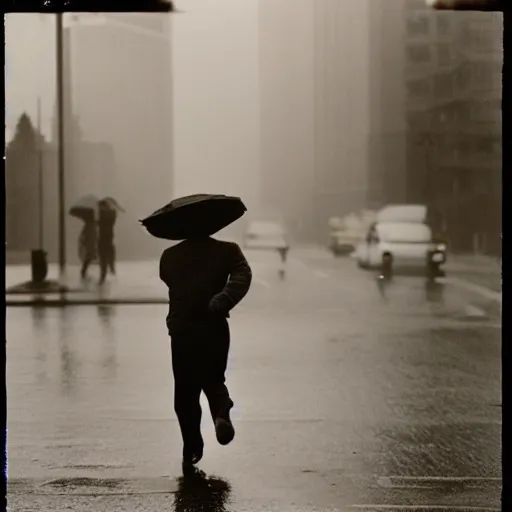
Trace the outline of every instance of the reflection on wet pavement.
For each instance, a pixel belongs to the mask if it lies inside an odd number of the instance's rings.
[[[186,471],[185,476],[178,478],[178,487],[175,494],[174,507],[175,512],[228,512],[226,507],[229,502],[231,490],[229,483],[222,479],[206,475],[202,470],[195,469]]]

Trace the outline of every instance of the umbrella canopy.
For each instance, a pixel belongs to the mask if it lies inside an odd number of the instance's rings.
[[[477,11],[500,12],[504,11],[504,0],[426,0],[427,5],[440,10],[462,10]]]
[[[106,197],[102,199],[101,199],[100,203],[104,205],[108,208],[112,210],[118,211],[122,213],[125,213],[125,211],[114,198],[110,197]]]
[[[150,234],[158,238],[170,240],[181,240],[212,235],[239,219],[247,210],[241,199],[237,197],[223,195],[197,194],[176,199],[146,218],[140,221]]]
[[[84,196],[75,202],[71,207],[69,211],[69,214],[82,220],[89,220],[91,216],[95,217],[97,213],[99,200],[93,193],[88,195]]]

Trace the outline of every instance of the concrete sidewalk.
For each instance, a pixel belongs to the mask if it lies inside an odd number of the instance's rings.
[[[132,262],[119,262],[116,266],[116,276],[108,275],[105,285],[98,285],[99,269],[97,265],[93,265],[89,271],[90,278],[86,281],[80,281],[80,267],[76,265],[68,265],[65,279],[59,279],[59,270],[57,264],[50,264],[47,279],[57,281],[68,288],[68,291],[30,292],[32,291],[14,292],[13,289],[30,280],[31,274],[30,265],[7,265],[6,270],[6,305],[11,307],[22,306],[50,306],[59,307],[75,305],[130,304],[168,304],[167,290],[159,277],[159,261],[155,260]],[[280,267],[280,260],[278,254],[271,251],[246,250],[245,253],[255,274],[264,269],[273,269],[277,272]],[[322,248],[306,247],[293,249],[294,256],[301,258],[303,250],[308,255],[327,252]],[[294,263],[290,261],[287,266],[288,270]],[[256,283],[259,278],[255,277]]]
[[[466,281],[476,286],[486,288],[494,292],[501,293],[502,285],[502,276],[501,259],[490,257],[491,256],[467,254],[465,255],[449,255],[445,267],[448,277]]]
[[[158,275],[158,261],[144,261],[142,262],[119,262],[116,269],[116,276],[108,276],[107,281],[103,286],[98,285],[98,267],[92,266],[90,273],[90,278],[83,282],[79,279],[80,270],[78,266],[68,266],[66,278],[60,281],[68,287],[70,291],[61,293],[19,293],[6,295],[6,306],[16,306],[39,305],[52,306],[100,304],[164,304],[168,302],[166,290]],[[30,267],[23,265],[6,267],[6,289],[27,281],[30,277]],[[49,265],[48,279],[58,279],[58,265]]]

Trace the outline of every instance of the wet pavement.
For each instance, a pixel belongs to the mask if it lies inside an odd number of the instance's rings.
[[[99,286],[97,282],[99,269],[92,265],[87,281],[79,280],[80,270],[78,266],[70,265],[64,278],[60,279],[57,264],[50,265],[48,278],[53,289],[62,284],[68,288],[68,292],[58,292],[54,289],[45,293],[33,293],[27,282],[30,275],[30,267],[26,265],[9,265],[6,269],[6,282],[8,293],[6,299],[8,307],[40,305],[59,307],[70,305],[147,304],[166,304],[167,294],[157,274],[158,260],[135,262],[119,262],[117,266],[117,276],[110,276],[104,285]],[[497,316],[501,314],[501,265],[495,258],[472,255],[450,255],[446,266],[447,278],[441,280],[450,286],[461,288],[473,293],[474,300],[480,308],[494,310],[498,304]],[[330,274],[337,275],[340,264],[324,248],[317,246],[302,247],[293,247],[288,263],[283,268],[289,273],[296,273],[304,269],[305,262],[312,265],[310,269],[317,278],[329,278]],[[263,266],[264,274],[270,270],[275,275],[280,266],[277,254],[267,254],[263,256],[260,251],[248,251],[248,257]],[[259,284],[268,287],[268,283],[260,278]]]
[[[291,257],[286,278],[280,280],[275,259],[269,255],[250,255],[255,276],[253,290],[231,320],[233,342],[227,381],[236,404],[233,414],[237,435],[231,446],[218,446],[209,417],[204,413],[205,456],[199,466],[206,474],[180,480],[180,436],[172,405],[172,380],[164,305],[128,306],[87,306],[64,308],[9,308],[7,314],[10,511],[82,510],[263,512],[267,511],[314,512],[361,510],[499,510],[501,481],[501,351],[499,322],[470,313],[474,295],[458,287],[445,286],[427,293],[421,278],[398,277],[382,294],[372,274],[358,270],[351,260],[334,260],[319,251],[303,252]]]

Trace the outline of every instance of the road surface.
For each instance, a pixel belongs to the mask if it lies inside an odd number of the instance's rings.
[[[249,296],[231,317],[232,348],[227,380],[236,405],[233,414],[237,435],[231,446],[218,446],[209,416],[204,414],[205,457],[199,465],[205,476],[181,481],[181,440],[172,405],[172,379],[164,305],[9,309],[7,313],[8,367],[9,511],[79,510],[156,511],[297,512],[447,510],[500,510],[501,392],[500,323],[471,312],[472,297],[460,288],[447,286],[427,296],[422,279],[399,277],[382,295],[372,274],[357,269],[354,262],[311,250],[291,255],[285,279],[279,279],[277,255],[250,254],[255,280]]]

